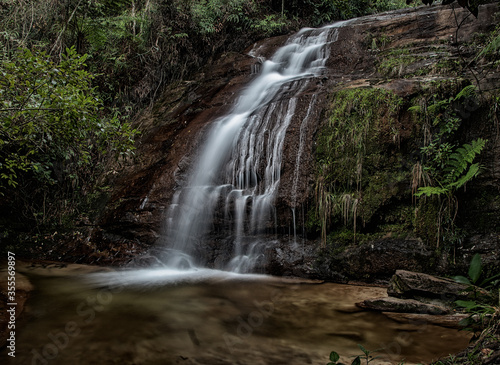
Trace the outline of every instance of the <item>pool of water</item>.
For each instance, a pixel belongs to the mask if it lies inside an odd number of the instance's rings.
[[[361,354],[357,343],[371,350],[379,349],[377,363],[424,363],[467,347],[468,334],[424,323],[402,323],[391,320],[382,314],[358,309],[354,304],[368,297],[386,296],[384,288],[345,285],[288,279],[256,275],[239,275],[211,270],[180,271],[170,270],[132,270],[126,271],[63,276],[29,276],[35,287],[23,314],[18,320],[15,358],[8,358],[6,348],[1,351],[8,364],[59,364],[63,365],[98,364],[253,364],[327,364],[330,351],[336,350],[349,365],[354,356]]]

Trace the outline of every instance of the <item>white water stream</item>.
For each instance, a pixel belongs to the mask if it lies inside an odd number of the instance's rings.
[[[222,216],[233,237],[233,258],[225,269],[237,272],[249,272],[259,257],[259,242],[243,243],[243,237],[271,231],[276,219],[274,205],[280,183],[283,147],[286,133],[297,107],[297,98],[313,79],[321,74],[328,56],[328,46],[337,40],[339,27],[346,23],[340,23],[319,29],[303,29],[295,35],[268,60],[264,61],[258,75],[239,96],[229,114],[215,121],[193,167],[187,185],[175,193],[169,212],[166,237],[168,248],[167,266],[181,268],[205,265],[196,256],[196,248],[204,239],[204,235],[212,229],[214,218]],[[292,193],[295,200],[305,130],[311,110],[317,99],[312,97],[300,129],[301,134]],[[256,53],[255,58],[263,59]]]

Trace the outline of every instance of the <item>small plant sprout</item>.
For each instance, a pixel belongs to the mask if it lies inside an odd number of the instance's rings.
[[[357,356],[355,358],[352,362],[351,365],[363,365],[361,360],[365,360],[367,362],[363,362],[363,364],[366,363],[367,365],[371,362],[380,357],[378,356],[373,357],[371,354],[375,352],[382,350],[380,349],[374,350],[372,351],[368,350],[363,346],[359,343],[358,346],[361,350],[363,353],[363,355]],[[346,364],[339,362],[340,358],[339,354],[337,352],[333,351],[330,354],[330,362],[326,365],[346,365]]]

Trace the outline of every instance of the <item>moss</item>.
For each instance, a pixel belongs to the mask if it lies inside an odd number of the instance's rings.
[[[406,238],[414,235],[414,223],[416,208],[414,205],[408,202],[397,202],[399,203],[390,205],[384,212],[383,218],[382,216],[376,230],[393,238]]]
[[[410,65],[424,58],[421,56],[417,56],[411,53],[409,48],[403,48],[393,49],[385,53],[382,57],[376,70],[382,75],[386,77],[394,77],[401,76],[405,73],[405,69]]]
[[[415,214],[414,222],[415,230],[416,235],[421,238],[427,243],[429,244],[437,242],[437,240],[439,209],[436,199],[427,198],[425,199],[420,199]]]
[[[328,246],[333,248],[339,252],[343,251],[349,246],[353,244],[361,245],[378,238],[380,238],[384,235],[377,233],[373,234],[367,233],[356,233],[350,230],[345,227],[339,227],[339,229],[329,233],[327,237],[327,242]]]
[[[343,90],[333,94],[327,115],[328,120],[320,130],[317,149],[316,207],[323,232],[323,239],[326,243],[327,227],[345,225],[351,228],[354,235],[365,234],[365,232],[359,232],[359,227],[365,226],[374,220],[378,220],[378,212],[397,195],[411,194],[408,188],[409,172],[401,168],[403,163],[401,154],[398,147],[399,135],[402,127],[399,121],[399,116],[403,103],[402,99],[392,92],[377,88],[357,88]]]
[[[317,154],[320,167],[324,173],[334,172],[346,174],[342,179],[344,184],[355,182],[361,178],[360,164],[367,155],[374,155],[378,150],[377,144],[381,138],[389,142],[396,139],[398,134],[397,117],[402,101],[398,96],[386,90],[373,88],[344,89],[332,95],[328,116],[328,122],[323,128],[318,139]]]
[[[320,217],[317,210],[315,206],[312,206],[308,211],[306,215],[305,228],[309,235],[316,236],[321,232],[321,222]]]
[[[443,41],[436,41],[428,44],[415,43],[406,45],[398,48],[391,48],[384,51],[381,51],[377,59],[377,71],[382,77],[393,78],[411,78],[416,76],[437,75],[458,76],[462,69],[460,60],[452,55],[446,46],[442,45]]]

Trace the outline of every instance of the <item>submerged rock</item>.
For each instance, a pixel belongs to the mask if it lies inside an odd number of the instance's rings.
[[[428,304],[412,299],[402,299],[391,297],[382,297],[384,298],[369,299],[356,304],[361,308],[387,312],[393,312],[414,313],[436,315],[442,315],[451,313],[449,309],[439,305]]]

